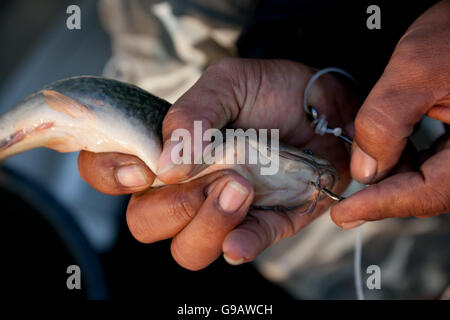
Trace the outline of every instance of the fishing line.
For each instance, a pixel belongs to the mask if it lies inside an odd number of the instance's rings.
[[[324,114],[319,115],[318,111],[312,106],[308,105],[307,101],[309,92],[312,86],[317,79],[324,74],[333,72],[341,74],[352,80],[357,86],[358,84],[355,78],[350,74],[344,70],[334,67],[329,67],[320,70],[312,76],[305,87],[303,99],[303,107],[306,114],[310,116],[315,130],[315,133],[319,135],[332,134],[346,142],[346,143],[351,145],[353,141],[349,136],[345,135],[341,127],[331,128],[328,127],[328,123]],[[354,281],[357,299],[360,300],[364,300],[363,286],[361,276],[362,268],[361,270],[362,248],[362,226],[357,228],[354,250]],[[340,201],[344,200],[345,198],[334,193],[324,188],[322,188],[318,193],[322,192],[333,200]]]
[[[354,257],[354,281],[357,299],[358,300],[364,300],[363,286],[361,274],[362,272],[361,264],[362,254],[362,241],[363,225],[359,227],[358,227],[356,231],[357,233],[355,242]]]
[[[352,139],[343,133],[343,131],[340,127],[334,128],[329,128],[326,118],[323,114],[319,116],[318,111],[312,106],[308,105],[307,99],[308,99],[309,92],[312,86],[317,79],[324,74],[333,72],[341,74],[345,76],[357,84],[356,79],[346,71],[339,68],[333,67],[329,67],[320,70],[311,77],[307,84],[305,88],[303,99],[303,106],[304,110],[312,119],[312,124],[315,128],[315,133],[321,135],[327,134],[332,134],[340,138],[349,144],[352,144]]]

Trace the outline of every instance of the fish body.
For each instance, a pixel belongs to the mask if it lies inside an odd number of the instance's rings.
[[[141,159],[153,172],[157,172],[157,164],[162,148],[161,128],[164,117],[171,106],[168,102],[159,98],[136,86],[111,79],[83,76],[61,80],[48,85],[41,90],[27,97],[0,117],[0,159],[38,147],[46,147],[62,152],[72,152],[83,150],[94,152],[117,152],[134,155]],[[224,142],[224,157],[209,165],[202,166],[202,170],[185,182],[189,181],[218,170],[229,169],[234,170],[252,182],[255,189],[254,206],[262,208],[293,208],[317,201],[321,188],[332,189],[337,180],[337,173],[328,161],[293,147],[279,144],[279,171],[274,175],[260,175],[260,164],[230,164],[225,161],[226,155],[232,153],[236,156],[237,149],[228,147]],[[260,153],[258,141],[246,138],[247,146]],[[162,186],[161,180],[156,179],[153,187]]]

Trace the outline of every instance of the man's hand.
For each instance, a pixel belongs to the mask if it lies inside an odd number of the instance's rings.
[[[449,124],[450,120],[450,0],[439,2],[416,20],[399,42],[383,74],[371,92],[358,113],[355,122],[356,133],[351,162],[351,172],[353,177],[362,183],[372,185],[350,197],[332,208],[332,219],[339,225],[345,228],[352,228],[364,222],[392,217],[428,217],[450,211],[450,144],[448,132],[432,148],[420,156],[401,157],[414,126],[425,115]],[[402,158],[409,160],[421,159],[420,168],[416,171],[397,173],[399,167],[406,167],[398,164]],[[385,179],[390,172],[394,174]]]
[[[173,237],[171,250],[176,261],[185,268],[196,270],[206,267],[223,253],[228,262],[235,264],[251,261],[264,249],[284,237],[292,236],[316,217],[331,203],[325,199],[311,215],[265,211],[248,211],[253,198],[253,189],[249,182],[234,172],[220,171],[185,184],[175,184],[191,175],[195,168],[191,165],[174,165],[170,157],[172,145],[170,139],[172,132],[179,128],[187,129],[193,137],[194,120],[202,121],[202,129],[220,128],[229,123],[236,128],[280,128],[280,140],[291,145],[309,149],[320,156],[326,157],[338,170],[341,179],[336,192],[342,192],[350,180],[348,167],[349,155],[342,142],[331,136],[316,136],[303,110],[303,93],[306,83],[315,72],[312,68],[292,61],[268,60],[226,59],[209,68],[194,86],[172,106],[163,122],[163,132],[164,148],[159,162],[158,177],[169,185],[155,189],[148,189],[156,176],[137,158],[119,154],[97,154],[82,152],[79,158],[79,167],[82,177],[97,190],[110,194],[133,193],[127,212],[127,220],[131,233],[141,242],[149,243]],[[316,81],[310,92],[310,104],[326,115],[331,126],[340,126],[352,131],[352,123],[358,104],[356,97],[349,91],[345,85],[331,75],[325,75]]]

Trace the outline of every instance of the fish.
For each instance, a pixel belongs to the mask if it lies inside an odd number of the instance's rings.
[[[0,161],[7,158],[34,148],[44,147],[61,152],[74,152],[82,150],[99,153],[104,152],[117,152],[136,156],[144,162],[152,172],[157,172],[157,165],[162,149],[162,121],[172,104],[134,85],[112,79],[90,76],[78,76],[57,81],[45,86],[40,90],[24,98],[0,117]],[[275,175],[260,175],[261,164],[237,163],[228,163],[219,160],[207,165],[202,164],[193,176],[181,183],[187,182],[218,170],[233,170],[249,180],[254,187],[253,208],[276,210],[292,210],[302,208],[299,212],[311,212],[320,199],[334,188],[338,180],[338,175],[335,169],[326,159],[316,156],[309,151],[279,143],[278,148],[269,150],[278,154],[279,168]],[[259,141],[245,137],[246,146],[255,150],[262,156]],[[235,157],[238,150],[226,144],[226,138],[222,143],[225,157],[231,152]],[[163,183],[157,178],[151,187],[165,187]]]

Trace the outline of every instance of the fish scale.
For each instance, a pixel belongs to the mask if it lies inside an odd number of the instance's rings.
[[[122,82],[115,80],[98,77],[90,77],[84,76],[70,78],[57,81],[46,86],[42,89],[54,90],[81,102],[86,106],[94,109],[100,106],[91,104],[93,99],[113,104],[124,112],[126,117],[131,117],[136,118],[153,130],[161,137],[163,119],[172,104],[160,98],[155,96],[140,88],[131,84],[126,84]]]

